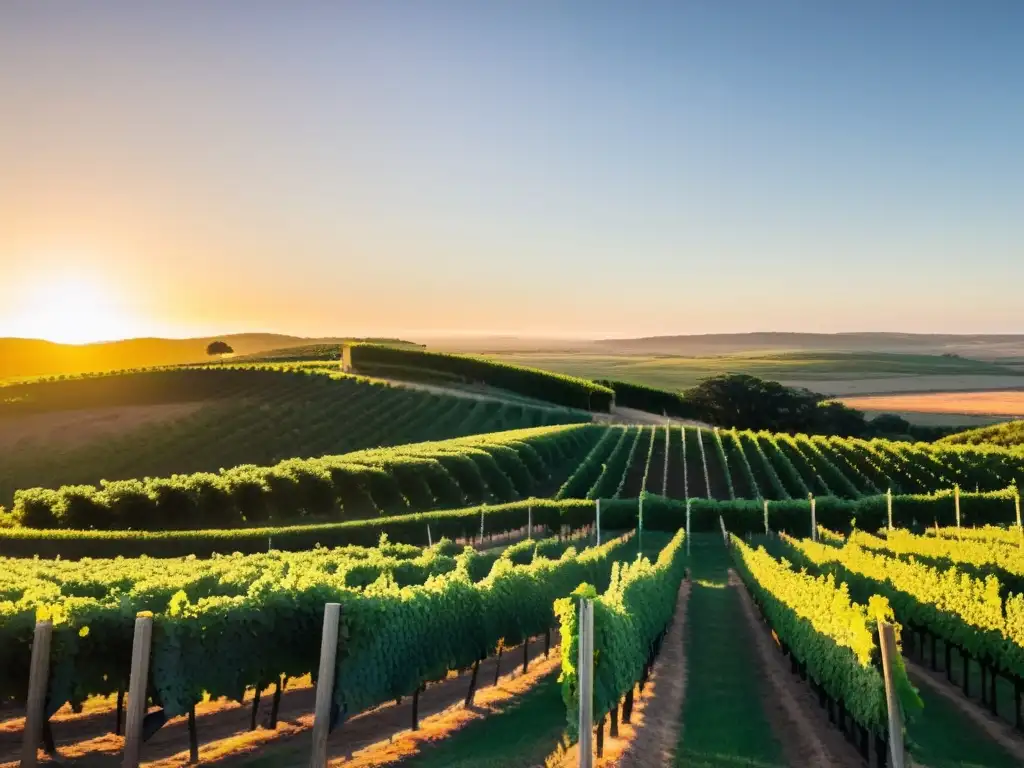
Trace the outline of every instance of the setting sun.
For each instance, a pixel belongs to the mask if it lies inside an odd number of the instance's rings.
[[[6,333],[20,337],[40,338],[63,343],[80,343],[119,339],[131,334],[139,322],[111,285],[96,277],[74,274],[56,274],[29,280],[13,301],[13,314],[4,324]]]

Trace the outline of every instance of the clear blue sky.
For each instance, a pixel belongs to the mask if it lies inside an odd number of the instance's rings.
[[[104,283],[97,302],[117,302],[126,333],[273,330],[308,334],[478,332],[563,335],[640,335],[758,330],[849,331],[1024,332],[1024,2],[825,2],[535,2],[111,3],[10,2],[0,8],[0,282],[21,296],[56,276],[85,273]],[[0,334],[26,331],[25,308],[0,312]]]

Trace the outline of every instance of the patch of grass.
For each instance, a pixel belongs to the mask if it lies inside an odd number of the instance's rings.
[[[556,674],[552,674],[519,699],[512,702],[500,713],[472,723],[457,733],[402,764],[416,768],[455,768],[481,766],[490,768],[544,765],[546,757],[565,746],[566,712]]]
[[[681,740],[676,760],[678,766],[713,768],[725,768],[731,766],[758,766],[769,768],[786,765],[782,749],[762,708],[762,693],[753,650],[743,627],[744,618],[739,596],[735,590],[726,588],[729,559],[719,537],[694,535],[692,542],[691,562],[693,582],[688,604],[687,627],[687,686],[683,714]]]
[[[955,706],[922,684],[919,691],[924,704],[923,716],[909,726],[910,747],[916,761],[931,768],[1013,768],[1018,765],[1017,761],[994,742],[972,725]]]

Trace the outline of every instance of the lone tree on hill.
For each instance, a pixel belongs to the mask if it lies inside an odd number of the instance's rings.
[[[232,354],[234,351],[232,347],[223,341],[218,340],[208,344],[206,351],[209,356],[218,355],[222,356],[228,354]]]

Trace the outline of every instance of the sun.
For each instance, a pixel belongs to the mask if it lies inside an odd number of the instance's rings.
[[[72,344],[121,339],[131,334],[136,320],[125,306],[123,300],[110,285],[98,277],[65,273],[36,278],[28,283],[12,303],[18,307],[9,323],[14,335]]]

